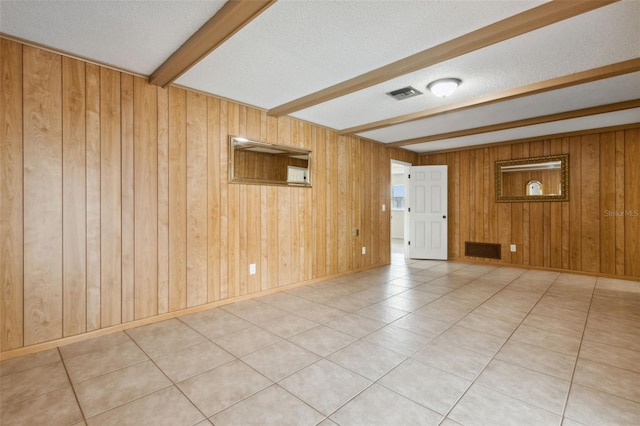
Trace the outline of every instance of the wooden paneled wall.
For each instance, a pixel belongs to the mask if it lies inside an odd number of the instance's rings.
[[[0,242],[0,347],[5,351],[72,336],[162,314],[284,286],[390,263],[389,210],[380,210],[390,199],[390,158],[416,163],[417,155],[353,137],[338,136],[337,132],[292,119],[268,117],[265,112],[224,100],[176,88],[160,89],[137,77],[0,38],[1,147]],[[227,184],[228,134],[313,149],[313,189]],[[249,263],[256,263],[258,273],[249,276]],[[361,254],[361,246],[367,246],[366,256]]]
[[[449,259],[482,261],[464,256],[464,241],[500,243],[502,247],[502,262],[516,265],[555,268],[581,272],[606,274],[640,278],[640,166],[640,126],[630,129],[522,143],[516,143],[423,156],[420,160],[421,164],[448,164],[449,171]],[[565,153],[570,155],[570,200],[566,202],[495,203],[495,161]],[[517,244],[517,252],[510,253],[509,244]]]

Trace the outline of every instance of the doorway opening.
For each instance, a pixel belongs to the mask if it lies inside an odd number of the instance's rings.
[[[401,256],[406,257],[408,230],[408,219],[406,210],[408,191],[408,171],[411,164],[396,160],[391,160],[391,224],[390,228],[391,248],[391,253]]]

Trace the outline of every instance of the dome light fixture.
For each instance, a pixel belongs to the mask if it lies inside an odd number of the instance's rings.
[[[448,96],[452,94],[461,83],[461,80],[456,78],[444,78],[432,82],[428,84],[427,89],[431,91],[435,95],[443,98]]]

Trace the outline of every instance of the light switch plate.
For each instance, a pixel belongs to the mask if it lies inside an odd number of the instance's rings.
[[[251,275],[255,275],[256,273],[256,264],[250,264],[249,270],[249,274]]]
[[[510,247],[510,252],[516,252],[516,244],[511,244]]]

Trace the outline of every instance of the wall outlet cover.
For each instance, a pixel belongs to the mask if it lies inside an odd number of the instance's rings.
[[[516,244],[511,244],[510,247],[510,252],[516,252]]]

